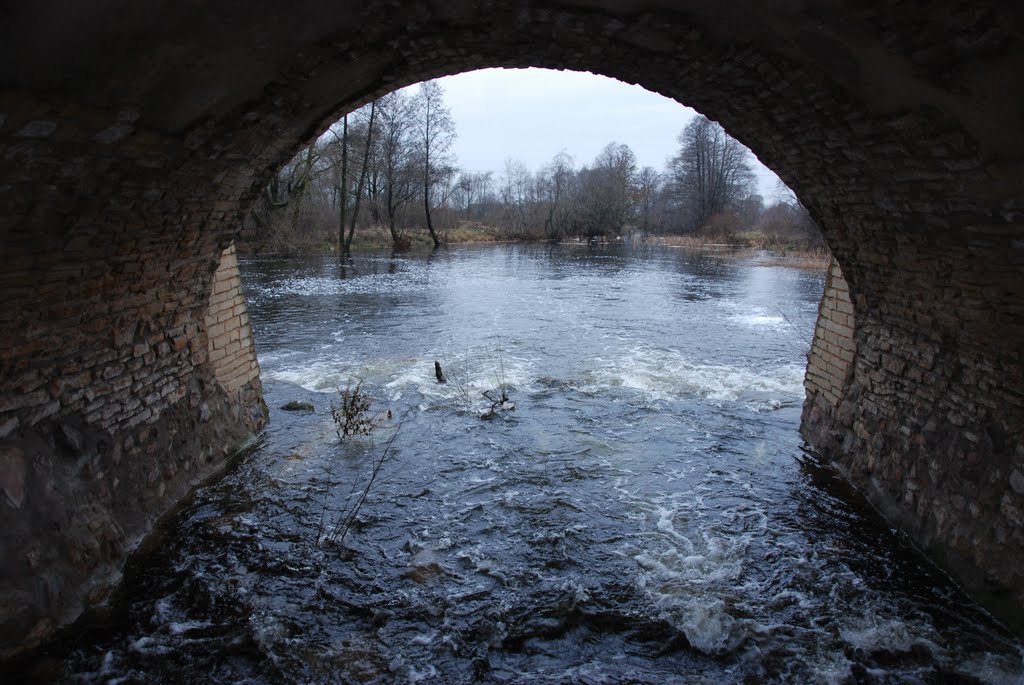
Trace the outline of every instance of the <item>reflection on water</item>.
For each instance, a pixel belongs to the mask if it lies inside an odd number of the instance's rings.
[[[1020,682],[1021,646],[923,559],[834,475],[801,450],[798,428],[804,359],[823,283],[821,274],[758,266],[682,251],[595,247],[502,246],[451,250],[431,258],[360,256],[344,269],[329,258],[252,260],[243,264],[272,423],[259,443],[220,481],[201,489],[130,564],[123,596],[109,615],[96,618],[31,666],[37,678],[101,682],[422,682],[427,683]],[[374,440],[338,446],[328,411],[337,389],[358,378],[395,417]],[[400,420],[394,460],[374,486],[343,545],[316,545],[322,519],[329,530],[362,487],[374,456]],[[477,417],[490,404],[479,393],[504,383],[518,408],[487,422]],[[317,411],[300,415],[275,409],[294,399],[313,402]],[[442,359],[451,382],[440,386],[433,377],[433,361]]]

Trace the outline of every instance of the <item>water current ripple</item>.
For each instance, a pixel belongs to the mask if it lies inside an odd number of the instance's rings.
[[[1021,683],[1022,646],[935,569],[830,470],[804,451],[798,432],[804,358],[822,286],[822,275],[679,251],[608,246],[493,246],[452,250],[431,257],[359,256],[344,271],[330,258],[255,259],[243,262],[271,422],[258,445],[180,507],[130,562],[121,593],[108,610],[81,623],[18,674],[21,680],[101,683]],[[328,411],[338,388],[355,378],[403,423],[393,457],[343,541],[317,545],[320,519],[331,529],[359,491],[384,438],[338,446]],[[505,381],[518,408],[485,422],[478,417],[489,404],[479,393]],[[313,403],[315,412],[294,415],[277,409],[292,399]],[[433,360],[442,360],[459,383],[436,384]]]

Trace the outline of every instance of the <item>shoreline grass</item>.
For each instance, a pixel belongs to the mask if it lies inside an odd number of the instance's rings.
[[[774,241],[764,235],[755,233],[747,233],[729,237],[690,235],[683,236],[675,235],[650,236],[645,240],[649,244],[715,253],[732,258],[753,260],[759,266],[778,266],[792,268],[815,270],[826,270],[832,259],[831,254],[827,249],[811,248],[804,245]]]
[[[718,254],[724,257],[751,260],[758,265],[817,270],[827,270],[832,255],[826,250],[809,248],[800,244],[780,242],[758,233],[745,233],[727,237],[696,235],[645,235],[639,238],[626,236],[625,240],[645,245],[672,247]],[[499,229],[487,225],[462,223],[442,233],[446,245],[496,244],[503,243],[542,243],[543,239],[507,236]],[[354,254],[395,250],[389,231],[385,226],[376,225],[357,228],[351,249]],[[253,246],[242,245],[240,252],[252,255],[320,253],[335,253],[338,245],[321,241],[294,241],[286,244],[278,244],[273,247],[285,249],[247,249]],[[398,252],[412,252],[429,251],[434,247],[426,231],[407,230],[403,236],[405,243]],[[565,242],[572,244],[588,242],[582,240]]]

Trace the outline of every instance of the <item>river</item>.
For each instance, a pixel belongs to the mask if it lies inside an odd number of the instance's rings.
[[[798,432],[804,367],[824,278],[819,272],[760,265],[754,261],[666,248],[502,245],[451,249],[427,256],[360,255],[343,268],[331,256],[242,260],[271,424],[224,476],[200,489],[171,516],[129,563],[123,588],[109,610],[83,621],[40,656],[24,677],[77,682],[502,683],[1021,683],[1022,645],[926,560],[804,445]],[[357,383],[374,401],[375,431],[340,444],[329,409],[340,402],[338,389]],[[382,456],[380,471],[355,514],[344,521]],[[513,404],[485,414],[503,388]],[[310,402],[315,411],[282,411],[287,402]],[[449,382],[437,383],[433,361],[441,362]]]

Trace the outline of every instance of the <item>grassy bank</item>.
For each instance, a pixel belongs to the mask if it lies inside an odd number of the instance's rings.
[[[775,240],[763,234],[750,232],[726,236],[688,235],[654,235],[645,237],[644,241],[648,244],[656,244],[697,250],[720,251],[733,257],[754,259],[758,264],[769,266],[780,266],[809,269],[826,269],[831,260],[831,254],[827,249],[810,247],[802,244]]]
[[[335,252],[338,244],[310,237],[294,236],[283,237],[278,235],[272,240],[255,242],[241,240],[239,246],[239,251],[248,254],[294,254],[324,252]],[[459,244],[513,242],[498,229],[477,224],[461,224],[448,230],[439,231],[442,241],[446,244]],[[379,251],[393,250],[396,246],[387,227],[379,224],[357,227],[352,244],[352,252]],[[413,250],[432,249],[433,243],[426,230],[406,230],[402,236],[401,250]]]
[[[439,234],[444,244],[485,243],[502,242],[506,240],[497,229],[477,224],[461,224],[448,230],[440,230]],[[358,228],[352,243],[352,251],[376,251],[393,249],[394,243],[387,227],[378,225]],[[426,230],[406,230],[402,236],[403,242],[402,249],[420,250],[432,248],[433,242]]]
[[[633,240],[647,245],[659,245],[720,252],[734,258],[750,259],[759,264],[811,269],[826,269],[830,260],[829,251],[773,240],[759,233],[743,233],[726,237],[699,235],[645,235],[638,239],[634,236]],[[500,229],[476,223],[462,223],[440,233],[443,242],[448,245],[511,242],[539,242],[509,236]],[[303,240],[293,236],[289,241],[278,239],[272,243],[258,245],[244,244],[239,247],[243,253],[289,253],[336,252],[336,243],[312,240]],[[396,247],[386,226],[370,225],[357,228],[352,245],[352,252],[376,252],[392,250]],[[408,230],[403,233],[401,250],[420,251],[432,249],[433,243],[426,230]]]

